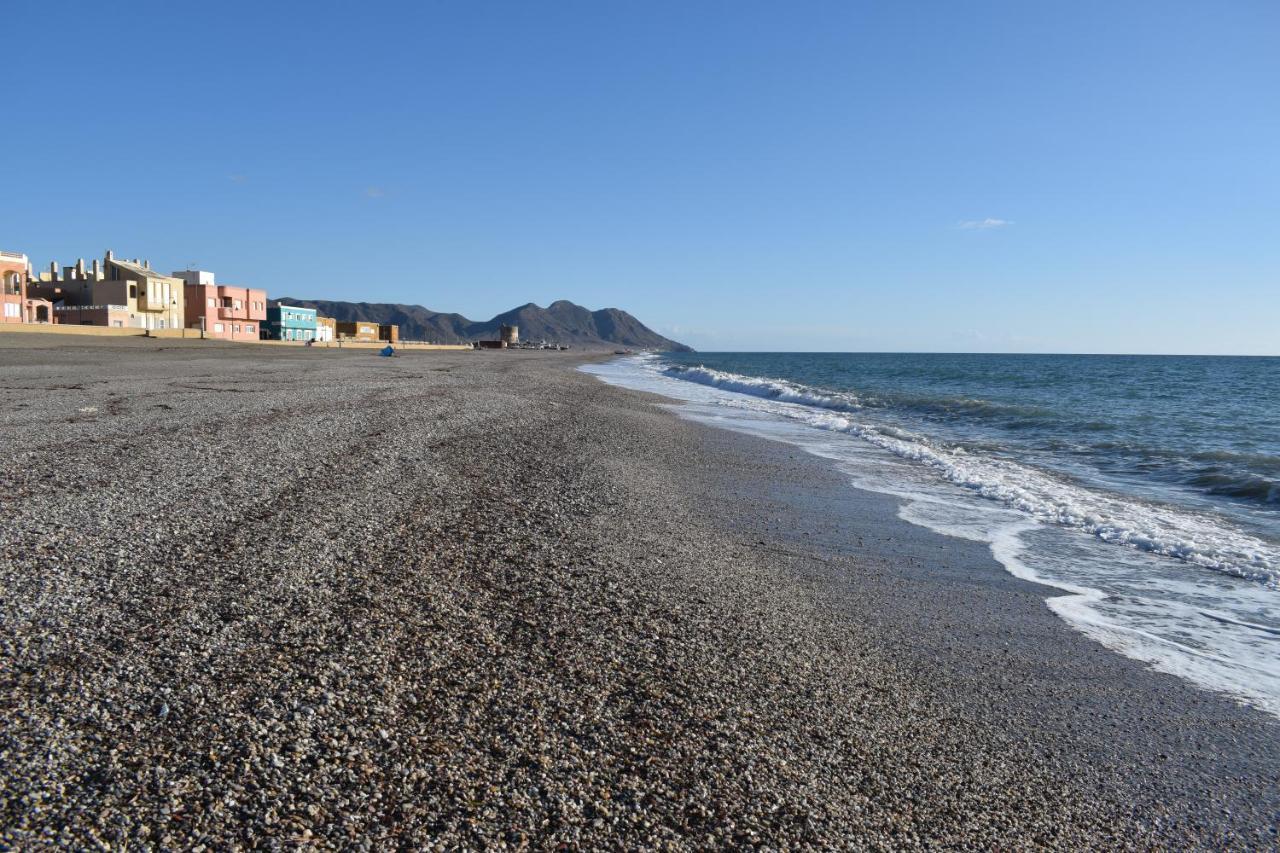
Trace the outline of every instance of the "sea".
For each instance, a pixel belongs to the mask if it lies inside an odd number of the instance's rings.
[[[984,542],[1007,572],[1055,589],[1046,604],[1069,625],[1117,652],[1280,717],[1280,358],[1080,355],[696,353],[633,355],[582,368],[611,383],[681,400],[678,413],[698,421],[790,443],[837,465],[855,486],[898,498],[902,519],[940,533]]]

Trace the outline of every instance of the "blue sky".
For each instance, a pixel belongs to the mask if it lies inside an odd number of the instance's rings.
[[[1280,2],[1031,3],[669,2],[58,3],[9,0],[4,15],[17,60],[0,64],[0,88],[9,126],[0,143],[7,202],[0,211],[0,249],[26,252],[38,266],[114,251],[174,270],[193,264],[277,295],[416,303],[481,319],[527,301],[623,307],[660,330],[703,349],[1280,353]]]

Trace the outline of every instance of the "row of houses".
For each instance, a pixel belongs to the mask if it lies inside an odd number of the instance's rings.
[[[0,251],[0,323],[61,324],[154,330],[197,329],[206,337],[236,341],[275,340],[304,342],[317,341],[399,342],[398,326],[361,322],[342,322],[319,316],[316,309],[270,302],[264,289],[216,283],[213,272],[187,269],[166,275],[152,269],[149,260],[116,258],[110,249],[101,261],[95,258],[87,268],[83,259],[60,269],[56,261],[36,275],[26,254]]]

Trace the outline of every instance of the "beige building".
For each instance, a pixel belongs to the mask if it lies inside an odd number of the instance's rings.
[[[317,315],[317,324],[315,340],[318,342],[331,342],[336,340],[336,319]]]
[[[164,275],[151,269],[149,261],[117,259],[109,249],[101,263],[95,259],[87,270],[82,258],[75,266],[65,267],[59,272],[56,262],[29,286],[30,295],[52,301],[61,322],[152,329],[181,329],[184,324],[184,283],[182,279]]]

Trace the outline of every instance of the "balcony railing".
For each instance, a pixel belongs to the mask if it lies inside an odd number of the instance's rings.
[[[252,316],[255,312],[246,306],[238,309],[229,307],[220,307],[217,309],[218,317],[225,319],[232,319],[260,321],[265,321],[265,311],[258,313],[262,316]]]

